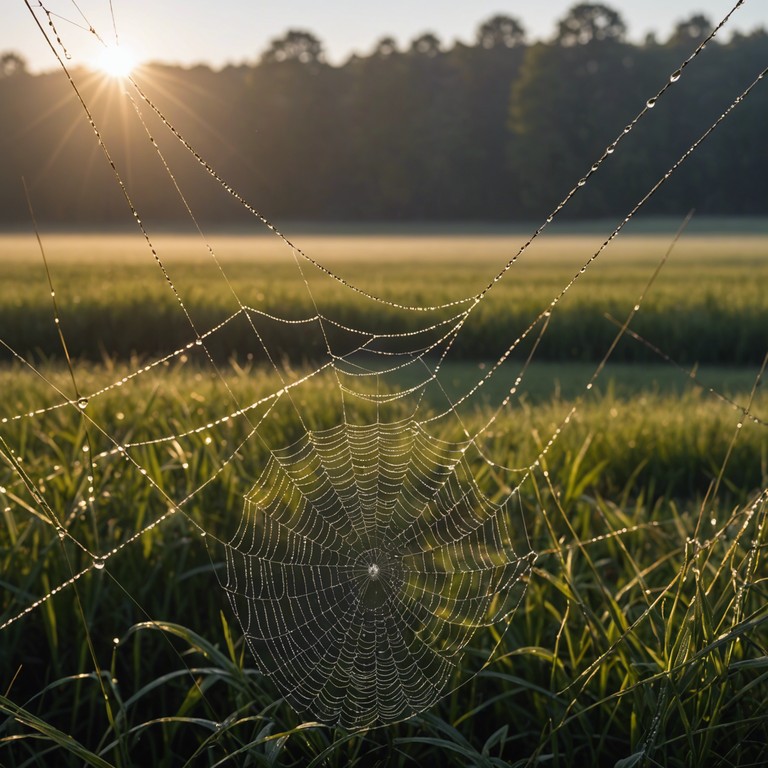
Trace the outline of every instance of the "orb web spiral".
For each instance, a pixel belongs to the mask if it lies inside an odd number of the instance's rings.
[[[227,569],[225,589],[261,673],[267,674],[294,708],[321,721],[352,729],[398,721],[430,707],[442,696],[450,681],[458,684],[463,651],[479,628],[504,622],[519,604],[534,556],[526,539],[524,521],[510,511],[514,503],[495,504],[481,492],[466,456],[469,443],[449,443],[428,435],[417,423],[409,420],[358,426],[346,423],[327,430],[307,433],[289,447],[274,451],[259,481],[247,495],[238,529],[225,546]]]

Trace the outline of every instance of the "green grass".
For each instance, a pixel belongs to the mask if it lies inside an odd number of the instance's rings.
[[[29,484],[4,461],[0,479],[4,524],[0,530],[3,617],[12,616],[90,563],[92,554],[118,553],[0,633],[0,709],[9,717],[0,728],[0,762],[4,765],[377,765],[445,764],[450,765],[616,765],[759,765],[768,757],[768,620],[765,569],[768,505],[757,494],[768,485],[768,437],[764,425],[741,417],[732,406],[695,388],[680,395],[650,387],[622,395],[620,386],[537,401],[527,397],[497,417],[479,447],[498,463],[518,470],[530,464],[575,403],[576,414],[521,489],[520,504],[532,543],[540,554],[521,605],[504,634],[479,633],[464,662],[476,668],[499,641],[491,664],[429,712],[395,726],[354,735],[302,722],[253,666],[217,580],[223,557],[213,540],[230,528],[266,457],[264,445],[255,439],[233,459],[230,453],[249,429],[242,417],[184,438],[185,429],[206,423],[231,409],[221,380],[191,363],[160,366],[90,399],[84,412],[71,405],[1,425]],[[68,372],[57,365],[42,368],[47,381],[16,366],[0,373],[3,418],[59,403],[52,385],[69,392]],[[296,388],[296,401],[309,428],[329,427],[340,419],[337,385],[321,374]],[[279,388],[275,373],[249,367],[227,369],[226,382],[241,406]],[[288,408],[268,416],[259,429],[268,445],[283,446],[304,431]],[[93,392],[134,369],[77,364],[80,391]],[[522,474],[477,462],[476,479],[487,492],[503,494]],[[138,443],[129,452],[148,475],[116,455],[96,460],[93,473],[88,458],[114,446],[98,429],[120,443]],[[168,512],[168,499],[183,500],[205,477],[215,480],[159,525],[149,526]],[[465,424],[481,423],[488,409],[467,409]],[[744,406],[750,401],[749,383],[730,392]],[[766,397],[759,393],[750,411],[765,418]],[[349,420],[365,417],[367,406],[361,403],[348,411]],[[164,433],[178,439],[154,445],[144,442]],[[397,400],[389,415],[404,415],[406,400]],[[51,517],[68,532],[61,541]]]
[[[144,372],[145,363],[194,341],[193,330],[142,241],[126,235],[43,237],[62,322],[84,408],[80,408],[60,351],[45,273],[32,238],[0,237],[0,325],[3,341],[36,362],[36,373],[19,363],[0,367],[0,624],[18,616],[0,634],[0,766],[366,765],[748,766],[768,761],[768,602],[765,557],[768,540],[768,401],[762,386],[752,392],[758,365],[766,352],[768,239],[756,236],[692,235],[681,240],[630,328],[694,373],[694,378],[627,336],[591,389],[586,386],[617,330],[606,314],[623,322],[668,246],[670,235],[621,237],[562,299],[527,366],[533,336],[467,401],[455,404],[601,245],[595,233],[548,238],[535,245],[470,316],[436,382],[427,383],[419,418],[448,409],[450,416],[432,425],[436,435],[451,440],[488,425],[469,456],[478,485],[491,497],[502,500],[520,482],[519,509],[538,559],[510,626],[477,633],[462,662],[479,673],[428,712],[394,726],[353,734],[303,721],[254,667],[219,583],[225,558],[217,539],[227,538],[272,449],[284,447],[309,430],[335,426],[342,418],[339,380],[306,359],[326,360],[318,327],[256,321],[280,370],[258,364],[263,355],[242,315],[205,340],[222,376],[196,345]],[[298,244],[345,279],[392,301],[433,305],[476,292],[514,254],[520,241],[511,237],[357,236],[308,236]],[[215,236],[210,240],[242,302],[288,319],[315,313],[288,249],[273,239]],[[168,235],[157,239],[158,252],[198,330],[206,331],[239,308],[200,240]],[[304,265],[312,296],[323,313],[356,328],[411,332],[451,312],[412,313],[361,298]],[[385,376],[380,393],[425,382],[434,359]],[[370,402],[349,396],[343,401],[349,421],[369,421],[377,414]],[[407,395],[380,407],[381,419],[406,418],[417,397]],[[522,370],[525,374],[510,405],[487,422]],[[340,376],[344,384],[376,393],[376,381]],[[340,350],[363,341],[330,332]],[[289,395],[255,404],[293,382]]]
[[[768,239],[759,235],[691,235],[680,241],[630,327],[642,337],[683,364],[737,365],[761,363],[768,320],[768,298],[762,287],[768,279]],[[125,235],[57,235],[43,238],[71,353],[93,359],[165,354],[195,338],[190,325],[142,238]],[[157,251],[198,329],[208,330],[240,309],[231,287],[243,304],[287,319],[314,316],[313,298],[322,314],[357,328],[406,333],[451,313],[410,313],[364,299],[303,263],[313,297],[306,291],[289,249],[275,238],[214,235],[209,240],[232,286],[227,285],[199,238],[166,235],[157,238]],[[521,237],[362,236],[297,238],[306,252],[354,284],[387,300],[419,305],[435,305],[480,291],[524,241]],[[601,356],[642,291],[651,272],[671,244],[669,235],[638,235],[621,238],[601,255],[599,269],[589,269],[560,303],[537,350],[537,360],[595,361]],[[452,351],[454,359],[485,359],[497,356],[540,314],[601,244],[602,235],[542,236],[470,316]],[[60,353],[43,266],[33,237],[7,236],[0,238],[0,321],[4,341],[19,353],[50,357]],[[289,326],[269,325],[269,350],[297,361],[321,358],[324,348],[320,336],[298,343]],[[218,333],[216,347],[223,360],[232,355],[263,357],[246,322],[235,323]],[[648,362],[658,359],[644,344],[626,337],[612,355],[615,362]]]

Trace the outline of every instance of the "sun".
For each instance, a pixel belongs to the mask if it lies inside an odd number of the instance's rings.
[[[114,78],[124,78],[129,77],[138,63],[136,57],[130,49],[122,46],[111,46],[103,49],[96,60],[95,65],[98,70],[107,75]]]

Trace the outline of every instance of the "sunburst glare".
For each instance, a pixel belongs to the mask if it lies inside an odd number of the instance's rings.
[[[111,77],[118,78],[122,78],[129,77],[137,64],[137,60],[135,55],[130,49],[123,46],[110,46],[102,49],[100,54],[95,61],[95,66],[98,70]]]

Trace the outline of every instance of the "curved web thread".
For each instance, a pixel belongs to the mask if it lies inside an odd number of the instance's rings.
[[[521,516],[512,511],[511,495],[501,502],[491,502],[480,488],[466,453],[478,435],[464,441],[443,441],[425,431],[426,422],[459,417],[455,406],[474,395],[477,385],[435,417],[416,418],[421,398],[403,420],[380,421],[379,405],[401,403],[437,378],[440,364],[474,308],[517,259],[516,255],[482,293],[457,301],[423,307],[402,304],[361,291],[300,251],[253,208],[252,212],[297,253],[345,288],[398,309],[434,312],[469,302],[469,307],[449,317],[427,322],[416,331],[391,333],[351,328],[321,311],[301,320],[275,316],[237,301],[239,308],[217,327],[200,333],[187,345],[84,398],[85,402],[124,385],[182,354],[205,354],[204,364],[216,367],[207,350],[222,328],[243,319],[250,324],[260,346],[268,345],[252,322],[253,317],[299,328],[313,326],[322,335],[330,361],[308,374],[282,383],[280,389],[248,404],[235,403],[234,411],[190,429],[131,442],[117,441],[84,413],[84,417],[109,443],[95,458],[97,464],[119,454],[144,471],[133,449],[205,435],[231,420],[246,420],[246,439],[236,444],[222,466],[228,465],[251,439],[265,441],[269,456],[265,470],[245,497],[245,507],[236,532],[224,545],[227,565],[225,589],[262,671],[270,675],[296,709],[352,729],[399,720],[429,707],[443,695],[477,629],[507,621],[520,599],[534,557]],[[274,408],[326,368],[333,371],[340,393],[377,404],[375,420],[360,425],[347,420],[329,429],[304,429],[303,435],[286,449],[268,445],[259,430]],[[381,380],[412,365],[426,367],[425,378],[406,390],[373,392],[342,381]],[[151,525],[158,525],[203,491],[210,477],[177,502],[155,485],[155,489],[172,506]],[[60,391],[60,403],[11,418],[39,417],[61,407],[85,407]],[[136,86],[140,96],[217,180],[224,183]],[[147,531],[144,527],[119,547],[93,556],[96,568]],[[657,187],[653,188],[580,271],[584,272]],[[494,374],[550,308],[515,343],[478,385]],[[26,484],[23,471],[7,445],[3,453],[10,458],[20,483]],[[175,286],[147,236],[148,244],[174,294]],[[707,132],[705,136],[750,92],[748,88]],[[698,140],[664,178],[668,178],[703,139]],[[580,181],[553,213],[560,211],[582,185]],[[88,571],[89,567],[52,591],[46,599]],[[616,149],[616,141],[584,180]],[[341,332],[338,338],[328,338],[329,326]],[[437,365],[426,356],[437,353]],[[45,498],[35,492],[42,508]],[[375,361],[386,360],[383,370]]]

